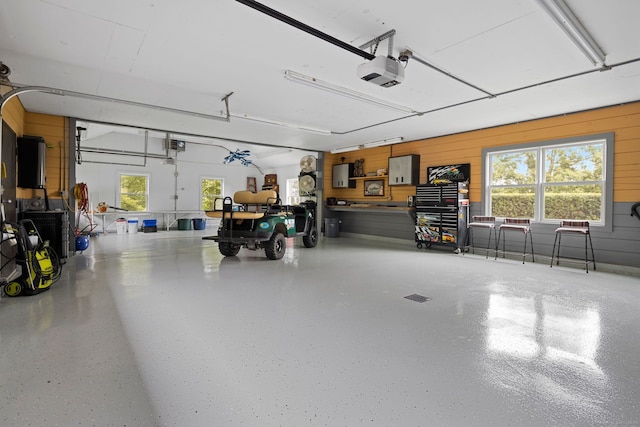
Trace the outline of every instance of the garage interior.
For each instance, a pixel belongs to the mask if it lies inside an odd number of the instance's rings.
[[[0,363],[2,374],[1,425],[565,425],[639,425],[639,337],[640,217],[640,52],[637,46],[640,5],[631,1],[608,3],[547,0],[472,2],[299,2],[242,0],[215,2],[28,0],[0,4],[0,83],[2,127],[2,283],[10,283],[22,270],[8,224],[50,213],[68,218],[68,229],[60,243],[61,275],[48,291],[29,296],[0,296]],[[584,240],[563,237],[561,263],[549,264],[560,219],[536,203],[530,218],[535,259],[522,255],[522,236],[507,236],[504,258],[479,230],[472,252],[466,243],[466,225],[474,217],[498,212],[493,195],[510,186],[495,179],[494,160],[514,152],[590,146],[601,147],[601,178],[578,185],[598,185],[601,196],[590,230],[595,256],[585,272]],[[306,249],[298,237],[287,240],[283,259],[268,260],[262,251],[241,250],[237,256],[223,256],[213,240],[218,224],[204,209],[202,180],[220,180],[222,197],[275,185],[284,201],[312,199],[317,205],[318,246]],[[433,170],[465,170],[465,203],[457,206],[459,233],[422,246],[417,230],[421,187],[433,184]],[[18,157],[29,135],[43,140],[42,180],[26,183]],[[145,176],[148,184],[144,211],[122,211],[121,176]],[[390,159],[414,159],[416,176],[406,182],[393,182]],[[158,220],[157,232],[120,232],[118,220]],[[204,229],[182,228],[193,219],[205,218]],[[349,164],[348,172],[344,183],[334,179]],[[79,250],[76,238],[87,235],[87,246]],[[303,187],[304,176],[312,177],[310,190]],[[543,176],[546,165],[530,167]]]

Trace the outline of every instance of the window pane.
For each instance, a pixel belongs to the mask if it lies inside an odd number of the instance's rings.
[[[220,179],[208,179],[206,178],[201,180],[201,210],[214,210],[214,203],[215,199],[222,196],[222,187],[223,181]]]
[[[525,218],[534,218],[535,187],[531,186],[526,187],[512,188],[493,188],[491,192],[491,215],[498,217]]]
[[[612,159],[607,158],[612,149],[608,144],[614,143],[610,136],[603,138],[589,137],[527,144],[509,149],[496,148],[487,150],[485,159],[487,166],[485,185],[485,214],[501,217],[527,217],[536,221],[548,221],[556,224],[560,220],[587,220],[596,225],[603,225],[610,214],[611,201],[607,199],[609,185],[606,180],[612,177]]]
[[[146,195],[141,195],[121,194],[121,205],[120,207],[129,211],[146,211]]]
[[[491,156],[491,166],[492,170],[491,181],[491,185],[507,185],[532,184],[536,182],[536,151],[520,151],[522,152],[505,153],[495,154]]]
[[[146,194],[146,176],[121,175],[121,193],[127,193]]]
[[[120,207],[130,211],[146,211],[148,203],[147,186],[147,175],[120,175]]]
[[[287,179],[287,204],[295,205],[300,203],[299,184],[299,178],[295,178],[291,179]]]
[[[602,143],[595,144],[569,147],[564,147],[549,149],[545,150],[545,178],[546,182],[570,182],[593,181],[603,181],[603,153],[604,147]]]
[[[550,186],[545,188],[544,195],[544,215],[545,219],[567,219],[578,220],[601,221],[603,194],[603,189],[601,185],[577,185],[573,186]]]
[[[203,194],[215,194],[219,195],[221,191],[221,180],[209,179],[203,179],[202,182],[202,188]]]

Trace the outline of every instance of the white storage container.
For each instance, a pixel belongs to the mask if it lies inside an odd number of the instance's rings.
[[[116,222],[116,232],[118,235],[125,234],[126,234],[127,230],[127,221],[124,219],[117,219]]]
[[[137,233],[138,227],[138,220],[136,219],[129,219],[128,222],[128,232],[131,233]]]

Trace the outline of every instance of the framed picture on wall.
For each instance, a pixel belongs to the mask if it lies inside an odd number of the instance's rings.
[[[364,183],[364,196],[384,196],[384,180],[365,180]]]

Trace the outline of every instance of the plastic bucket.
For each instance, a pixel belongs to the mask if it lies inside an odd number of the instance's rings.
[[[339,218],[325,218],[324,222],[325,226],[324,233],[325,237],[330,238],[335,238],[339,237],[339,226],[340,222]]]
[[[178,230],[191,230],[191,219],[190,219],[180,218],[182,219],[178,219]]]
[[[116,222],[116,233],[120,235],[122,234],[126,234],[127,230],[127,221],[124,219],[117,219]]]
[[[193,218],[192,221],[194,230],[204,230],[206,227],[206,221],[202,218]]]
[[[138,220],[129,220],[128,223],[128,232],[131,233],[137,233],[138,224]]]

